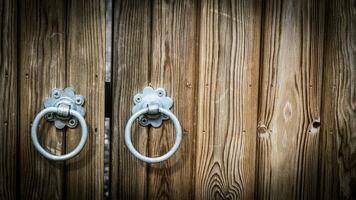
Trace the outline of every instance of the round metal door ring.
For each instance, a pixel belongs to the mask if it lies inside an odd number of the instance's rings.
[[[50,113],[54,113],[59,114],[64,111],[62,111],[59,107],[48,107],[44,109],[39,113],[38,113],[33,122],[31,129],[31,136],[33,144],[38,151],[45,157],[48,159],[58,161],[66,160],[71,158],[75,156],[82,150],[85,145],[86,141],[88,137],[88,130],[87,125],[84,118],[83,118],[82,114],[77,111],[70,109],[69,108],[68,114],[75,117],[79,122],[81,126],[81,138],[79,144],[76,146],[77,147],[67,154],[63,155],[54,155],[45,150],[40,144],[38,140],[37,133],[37,129],[41,120],[46,114]]]
[[[67,87],[68,88],[60,89],[56,88],[52,89],[52,95],[44,101],[44,109],[37,114],[32,124],[31,131],[31,136],[32,142],[35,147],[42,155],[48,159],[57,161],[66,160],[71,158],[75,156],[82,150],[85,145],[86,141],[88,137],[88,130],[87,125],[84,118],[85,112],[83,105],[85,100],[83,96],[79,94],[76,94],[73,88]],[[62,129],[66,127],[71,128],[75,128],[79,122],[81,126],[81,138],[79,143],[77,147],[67,154],[63,155],[54,155],[45,150],[40,144],[38,140],[37,131],[40,122],[43,117],[48,121],[54,123],[54,126],[58,129]]]
[[[169,117],[172,121],[175,127],[176,135],[175,143],[171,149],[165,154],[163,156],[151,158],[143,155],[138,152],[133,145],[131,139],[131,129],[133,124],[138,117],[145,114],[149,114],[153,111],[152,110],[149,106],[138,111],[133,114],[128,121],[125,130],[125,142],[129,150],[134,156],[143,161],[149,163],[156,163],[164,161],[171,157],[178,149],[181,143],[182,139],[182,133],[181,126],[178,119],[176,117],[173,113],[168,110],[161,107],[156,106],[153,110],[156,110],[153,112],[158,112],[163,114]]]

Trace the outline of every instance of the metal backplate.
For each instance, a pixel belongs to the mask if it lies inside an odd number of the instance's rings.
[[[135,113],[142,109],[147,108],[149,104],[150,105],[157,105],[162,108],[169,110],[173,105],[173,102],[171,98],[166,96],[166,91],[162,88],[153,89],[152,87],[145,87],[143,91],[143,93],[139,93],[135,95],[133,100],[134,104],[133,108],[132,113]],[[165,120],[169,119],[166,115],[159,113],[155,114],[146,114],[142,115],[138,118],[139,122],[142,126],[146,126],[150,125],[154,127],[160,127],[162,123],[163,120]]]
[[[84,117],[85,115],[85,111],[83,107],[84,101],[84,97],[81,95],[75,94],[74,88],[70,88],[58,89],[57,88],[52,90],[52,92],[51,97],[47,98],[44,102],[44,106],[45,108],[50,107],[57,107],[60,105],[64,105],[69,106],[69,109],[74,110],[78,112]],[[50,113],[45,116],[45,117],[47,121],[50,121],[55,123],[55,127],[59,129],[63,129],[66,126],[70,128],[74,128],[78,125],[78,120],[70,115],[68,116],[62,116],[55,113]]]

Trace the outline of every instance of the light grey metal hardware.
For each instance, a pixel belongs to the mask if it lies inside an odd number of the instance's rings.
[[[74,110],[80,113],[83,117],[85,116],[85,112],[83,107],[84,101],[84,97],[80,95],[75,94],[75,93],[74,89],[70,88],[64,88],[63,90],[61,89],[53,89],[52,91],[52,95],[51,97],[46,99],[44,103],[44,107],[46,108],[51,107],[58,107],[69,106],[71,110]],[[52,122],[54,121],[55,126],[59,129],[63,129],[66,126],[70,128],[74,128],[76,127],[78,123],[78,119],[72,117],[66,113],[61,113],[62,108],[57,114],[55,113],[49,113],[45,116],[46,120]]]
[[[169,109],[172,107],[173,103],[172,99],[166,96],[166,91],[162,88],[153,89],[152,87],[145,87],[142,94],[135,94],[133,101],[134,101],[133,114],[128,121],[125,130],[125,142],[128,148],[133,155],[139,159],[145,162],[150,163],[156,163],[164,161],[171,157],[178,149],[180,145],[182,138],[182,133],[181,126],[178,119],[176,117]],[[137,118],[141,126],[146,126],[150,125],[154,127],[160,127],[163,120],[171,119],[175,127],[176,134],[176,138],[175,143],[171,149],[164,155],[159,157],[150,158],[139,153],[134,147],[131,140],[131,128],[133,124]]]
[[[35,118],[32,124],[31,131],[31,136],[33,144],[38,151],[47,159],[60,161],[69,159],[75,156],[81,151],[85,144],[88,136],[88,132],[87,125],[84,118],[85,112],[83,107],[84,101],[84,97],[80,95],[76,95],[72,88],[67,88],[63,89],[53,89],[51,97],[45,100],[44,105],[45,109],[38,113]],[[77,147],[67,154],[63,155],[54,155],[45,150],[40,144],[38,140],[37,133],[37,128],[39,125],[40,121],[44,116],[47,121],[54,122],[55,128],[62,129],[66,126],[70,128],[75,128],[79,122],[81,126],[81,138],[79,143]]]

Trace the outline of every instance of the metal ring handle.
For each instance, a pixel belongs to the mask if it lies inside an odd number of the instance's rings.
[[[74,110],[69,110],[69,114],[77,118],[81,126],[81,138],[79,143],[76,148],[67,154],[63,155],[54,155],[45,150],[40,144],[38,140],[37,133],[37,128],[40,122],[41,118],[45,116],[47,113],[51,113],[52,112],[57,113],[59,112],[57,107],[49,107],[42,110],[42,111],[38,113],[33,122],[31,129],[31,135],[32,141],[35,147],[42,155],[48,159],[58,161],[66,160],[71,158],[77,155],[83,148],[85,144],[88,137],[88,131],[87,126],[85,120],[80,113]]]
[[[167,110],[163,108],[159,107],[159,112],[164,114],[168,116],[172,121],[175,127],[176,131],[176,138],[175,143],[171,149],[165,154],[163,156],[151,158],[143,155],[138,152],[134,147],[131,140],[131,131],[132,125],[134,122],[140,115],[145,114],[149,112],[149,109],[147,108],[142,109],[132,115],[130,119],[128,121],[125,130],[125,142],[129,150],[134,156],[143,161],[149,163],[157,163],[166,160],[172,156],[178,149],[182,140],[182,133],[181,126],[178,120],[174,114],[168,110]]]

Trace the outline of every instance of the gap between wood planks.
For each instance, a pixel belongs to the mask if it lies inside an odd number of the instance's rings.
[[[112,0],[106,0],[105,9],[106,15],[106,19],[105,35],[106,39],[105,50],[105,123],[104,127],[105,131],[104,136],[105,137],[104,142],[104,199],[110,199],[110,149],[111,115],[112,106],[111,97],[111,74],[112,52]]]

